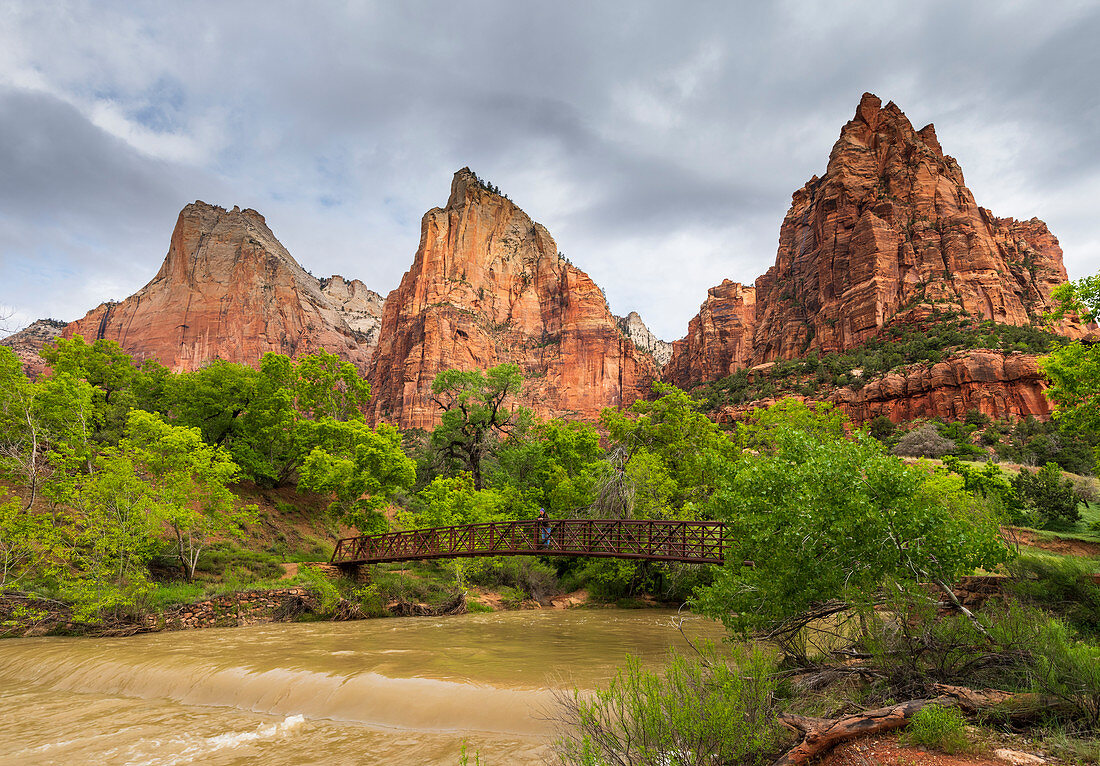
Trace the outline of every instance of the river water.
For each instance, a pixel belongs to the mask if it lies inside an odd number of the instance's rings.
[[[629,652],[652,664],[662,663],[670,646],[685,647],[666,610],[594,610],[496,612],[440,618],[396,618],[343,623],[277,624],[243,628],[161,633],[122,639],[20,639],[0,641],[0,764],[247,764],[458,764],[461,741],[486,764],[542,764],[553,725],[546,720],[555,688],[590,688],[609,679]],[[691,637],[721,638],[720,625],[689,617],[686,628]]]

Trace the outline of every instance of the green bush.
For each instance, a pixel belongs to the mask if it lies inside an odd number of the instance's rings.
[[[1032,688],[1035,692],[1055,698],[1066,705],[1074,722],[1093,734],[1100,733],[1100,646],[1078,640],[1069,627],[1058,619],[1040,617],[1035,620],[1035,648],[1029,665],[1026,669]]]
[[[773,662],[757,650],[742,652],[731,665],[710,650],[705,658],[673,655],[663,674],[644,669],[638,659],[632,656],[606,687],[589,696],[577,690],[559,695],[559,721],[567,726],[553,746],[560,763],[596,766],[675,763],[687,766],[721,763],[753,765],[770,762],[782,747],[785,733],[778,720],[775,700],[779,682]]]
[[[1097,566],[1094,562],[1086,559],[1054,556],[1032,553],[1022,553],[1009,564],[1007,569],[1012,577],[1012,588],[1019,597],[1062,618],[1083,634],[1100,638],[1100,587],[1090,578]]]
[[[1082,500],[1073,482],[1063,477],[1061,469],[1056,463],[1048,462],[1035,473],[1023,468],[1013,480],[1013,485],[1028,512],[1040,526],[1054,529],[1070,527],[1080,521],[1081,517],[1078,507]]]
[[[929,704],[920,709],[913,717],[908,726],[905,739],[908,743],[933,748],[949,754],[965,752],[971,748],[965,730],[966,720],[957,709],[934,704]]]

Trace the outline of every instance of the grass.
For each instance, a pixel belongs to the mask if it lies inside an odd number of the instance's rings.
[[[969,752],[974,748],[966,732],[966,720],[956,708],[933,704],[929,704],[919,710],[912,718],[903,737],[906,744],[913,744],[936,749],[949,754]]]

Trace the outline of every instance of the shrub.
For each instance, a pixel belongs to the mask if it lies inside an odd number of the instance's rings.
[[[1056,463],[1050,462],[1034,473],[1022,468],[1019,475],[1013,479],[1013,484],[1030,515],[1034,517],[1037,523],[1046,527],[1067,527],[1077,523],[1081,517],[1078,508],[1081,498],[1071,480],[1063,478],[1060,467]]]
[[[926,424],[905,434],[893,449],[893,454],[901,456],[938,458],[954,451],[956,447],[955,442],[940,435],[932,424]]]
[[[1028,671],[1033,691],[1059,699],[1067,706],[1076,722],[1092,733],[1100,733],[1100,646],[1077,640],[1070,629],[1058,619],[1041,617],[1036,618],[1035,633],[1036,647]]]
[[[967,751],[970,747],[965,728],[966,720],[956,708],[930,704],[920,709],[913,717],[908,726],[905,739],[910,743],[933,748],[949,754]]]
[[[1033,553],[1024,553],[1008,564],[1009,574],[1013,577],[1012,588],[1019,597],[1061,617],[1082,633],[1100,637],[1100,587],[1091,580],[1095,564],[1086,559],[1051,556]]]
[[[712,649],[702,658],[673,655],[663,675],[644,669],[638,659],[632,656],[606,687],[589,696],[577,691],[560,693],[558,719],[568,727],[552,746],[561,763],[594,766],[628,763],[645,764],[675,763],[679,766],[700,766],[718,763],[759,764],[770,762],[780,749],[785,735],[778,719],[775,699],[779,681],[773,663],[758,650],[739,654],[735,667],[718,659]]]

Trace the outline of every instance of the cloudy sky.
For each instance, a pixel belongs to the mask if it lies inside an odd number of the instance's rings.
[[[1042,217],[1061,240],[1071,278],[1100,268],[1100,5],[1096,2],[650,2],[244,2],[4,2],[0,3],[0,312],[11,329],[45,316],[73,320],[103,300],[124,298],[149,280],[160,266],[179,208],[194,199],[258,209],[297,260],[314,274],[355,276],[385,295],[413,261],[422,213],[446,202],[452,172],[467,164],[550,229],[565,254],[604,287],[615,313],[638,310],[659,336],[680,338],[708,288],[726,278],[750,282],[773,263],[779,227],[793,191],[825,168],[830,148],[865,90],[898,103],[917,127],[934,121],[943,148],[959,160],[978,202],[1002,216]]]

